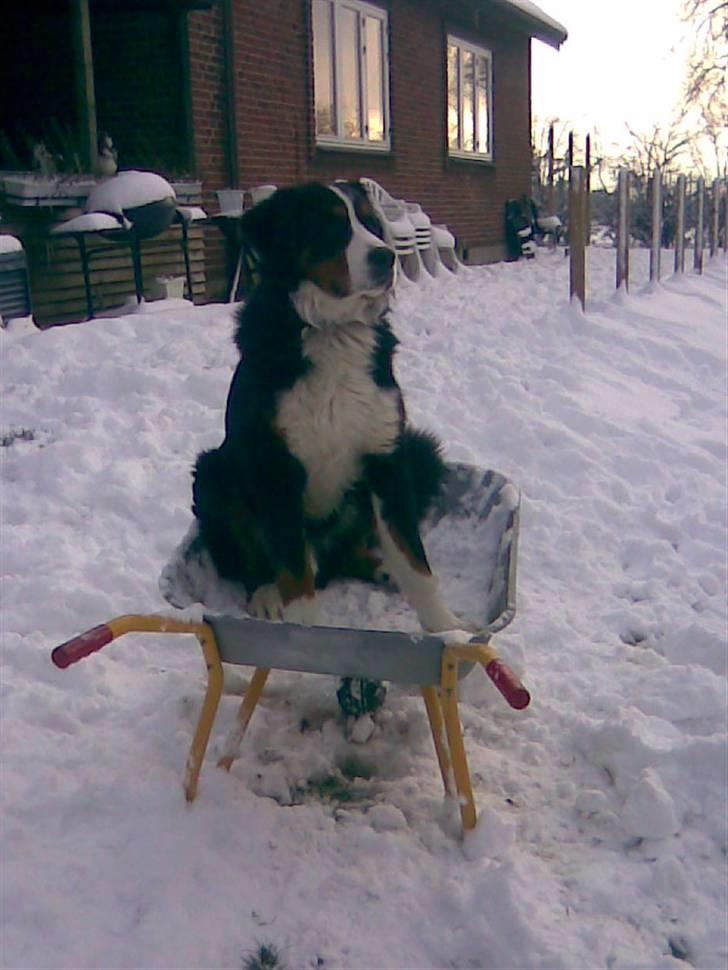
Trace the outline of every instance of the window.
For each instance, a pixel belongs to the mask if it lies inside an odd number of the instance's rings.
[[[316,141],[321,145],[387,150],[389,145],[387,24],[387,11],[356,0],[312,0],[312,15]]]
[[[450,155],[469,158],[492,159],[492,56],[490,51],[449,35],[447,45],[448,106],[447,111],[448,147]]]

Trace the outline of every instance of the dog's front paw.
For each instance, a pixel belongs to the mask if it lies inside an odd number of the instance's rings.
[[[305,625],[315,625],[319,619],[317,599],[312,596],[300,596],[285,604],[280,590],[276,584],[267,584],[257,588],[250,598],[248,605],[248,611],[250,615],[260,619],[279,622],[286,622]]]
[[[462,619],[443,606],[438,607],[440,608],[428,611],[425,615],[420,617],[423,628],[430,633],[442,633],[447,631],[462,630],[471,633],[478,633],[477,625],[467,620]]]
[[[255,618],[276,621],[282,621],[284,608],[281,593],[276,584],[266,584],[257,588],[250,597],[248,604],[248,613]]]

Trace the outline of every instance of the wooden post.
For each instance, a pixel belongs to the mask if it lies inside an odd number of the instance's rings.
[[[660,167],[656,167],[650,181],[652,193],[651,243],[649,281],[659,282],[661,273],[662,222],[662,175]]]
[[[676,195],[675,240],[674,272],[677,274],[685,271],[685,197],[686,181],[685,176],[681,174],[677,177]]]
[[[585,143],[585,228],[586,234],[585,241],[586,247],[590,246],[591,226],[591,141],[590,134],[587,133]]]
[[[616,286],[618,290],[623,286],[628,290],[629,286],[629,234],[630,230],[629,207],[629,197],[631,174],[627,169],[620,169],[618,179],[617,257],[616,264]]]
[[[694,269],[698,274],[702,274],[703,270],[704,226],[704,206],[705,186],[703,177],[698,177],[696,187],[696,207],[695,230]]]
[[[92,173],[96,161],[98,150],[98,141],[90,23],[89,0],[72,0],[72,43],[74,54],[74,66],[77,117],[81,162],[85,172]]]
[[[719,220],[720,198],[720,187],[719,180],[715,179],[712,184],[711,201],[711,222],[710,245],[710,254],[711,258],[715,256],[718,250],[719,240]]]
[[[568,219],[569,235],[570,277],[570,296],[572,300],[576,295],[585,311],[586,295],[585,206],[585,175],[583,166],[572,166],[569,185],[569,214]]]
[[[549,215],[555,215],[554,166],[554,128],[553,123],[549,126],[548,141],[547,172],[548,196],[547,202],[548,208],[547,210]]]

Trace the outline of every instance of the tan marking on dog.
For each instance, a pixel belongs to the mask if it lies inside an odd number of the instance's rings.
[[[314,574],[308,563],[303,577],[297,577],[287,570],[282,571],[275,580],[280,593],[283,605],[286,606],[295,600],[303,598],[315,598]]]
[[[325,292],[331,295],[339,297],[348,296],[351,292],[351,281],[348,263],[345,251],[332,258],[315,264],[306,269],[306,278],[317,285]]]

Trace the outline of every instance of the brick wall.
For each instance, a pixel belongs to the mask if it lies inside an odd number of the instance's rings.
[[[394,195],[419,201],[436,222],[446,222],[466,249],[497,246],[503,242],[503,207],[506,199],[530,190],[530,41],[501,18],[487,17],[462,3],[459,17],[453,16],[453,5],[445,0],[381,0],[390,12],[390,79],[392,151],[386,154],[316,149],[313,138],[312,75],[310,67],[309,0],[233,0],[236,73],[236,119],[238,138],[239,183],[243,188],[263,183],[285,185],[312,178],[321,179],[367,175],[377,179]],[[446,146],[446,35],[450,29],[493,50],[495,162],[490,164],[448,158]],[[208,191],[230,184],[226,164],[225,88],[222,33],[224,15],[220,6],[188,16],[197,173]]]

